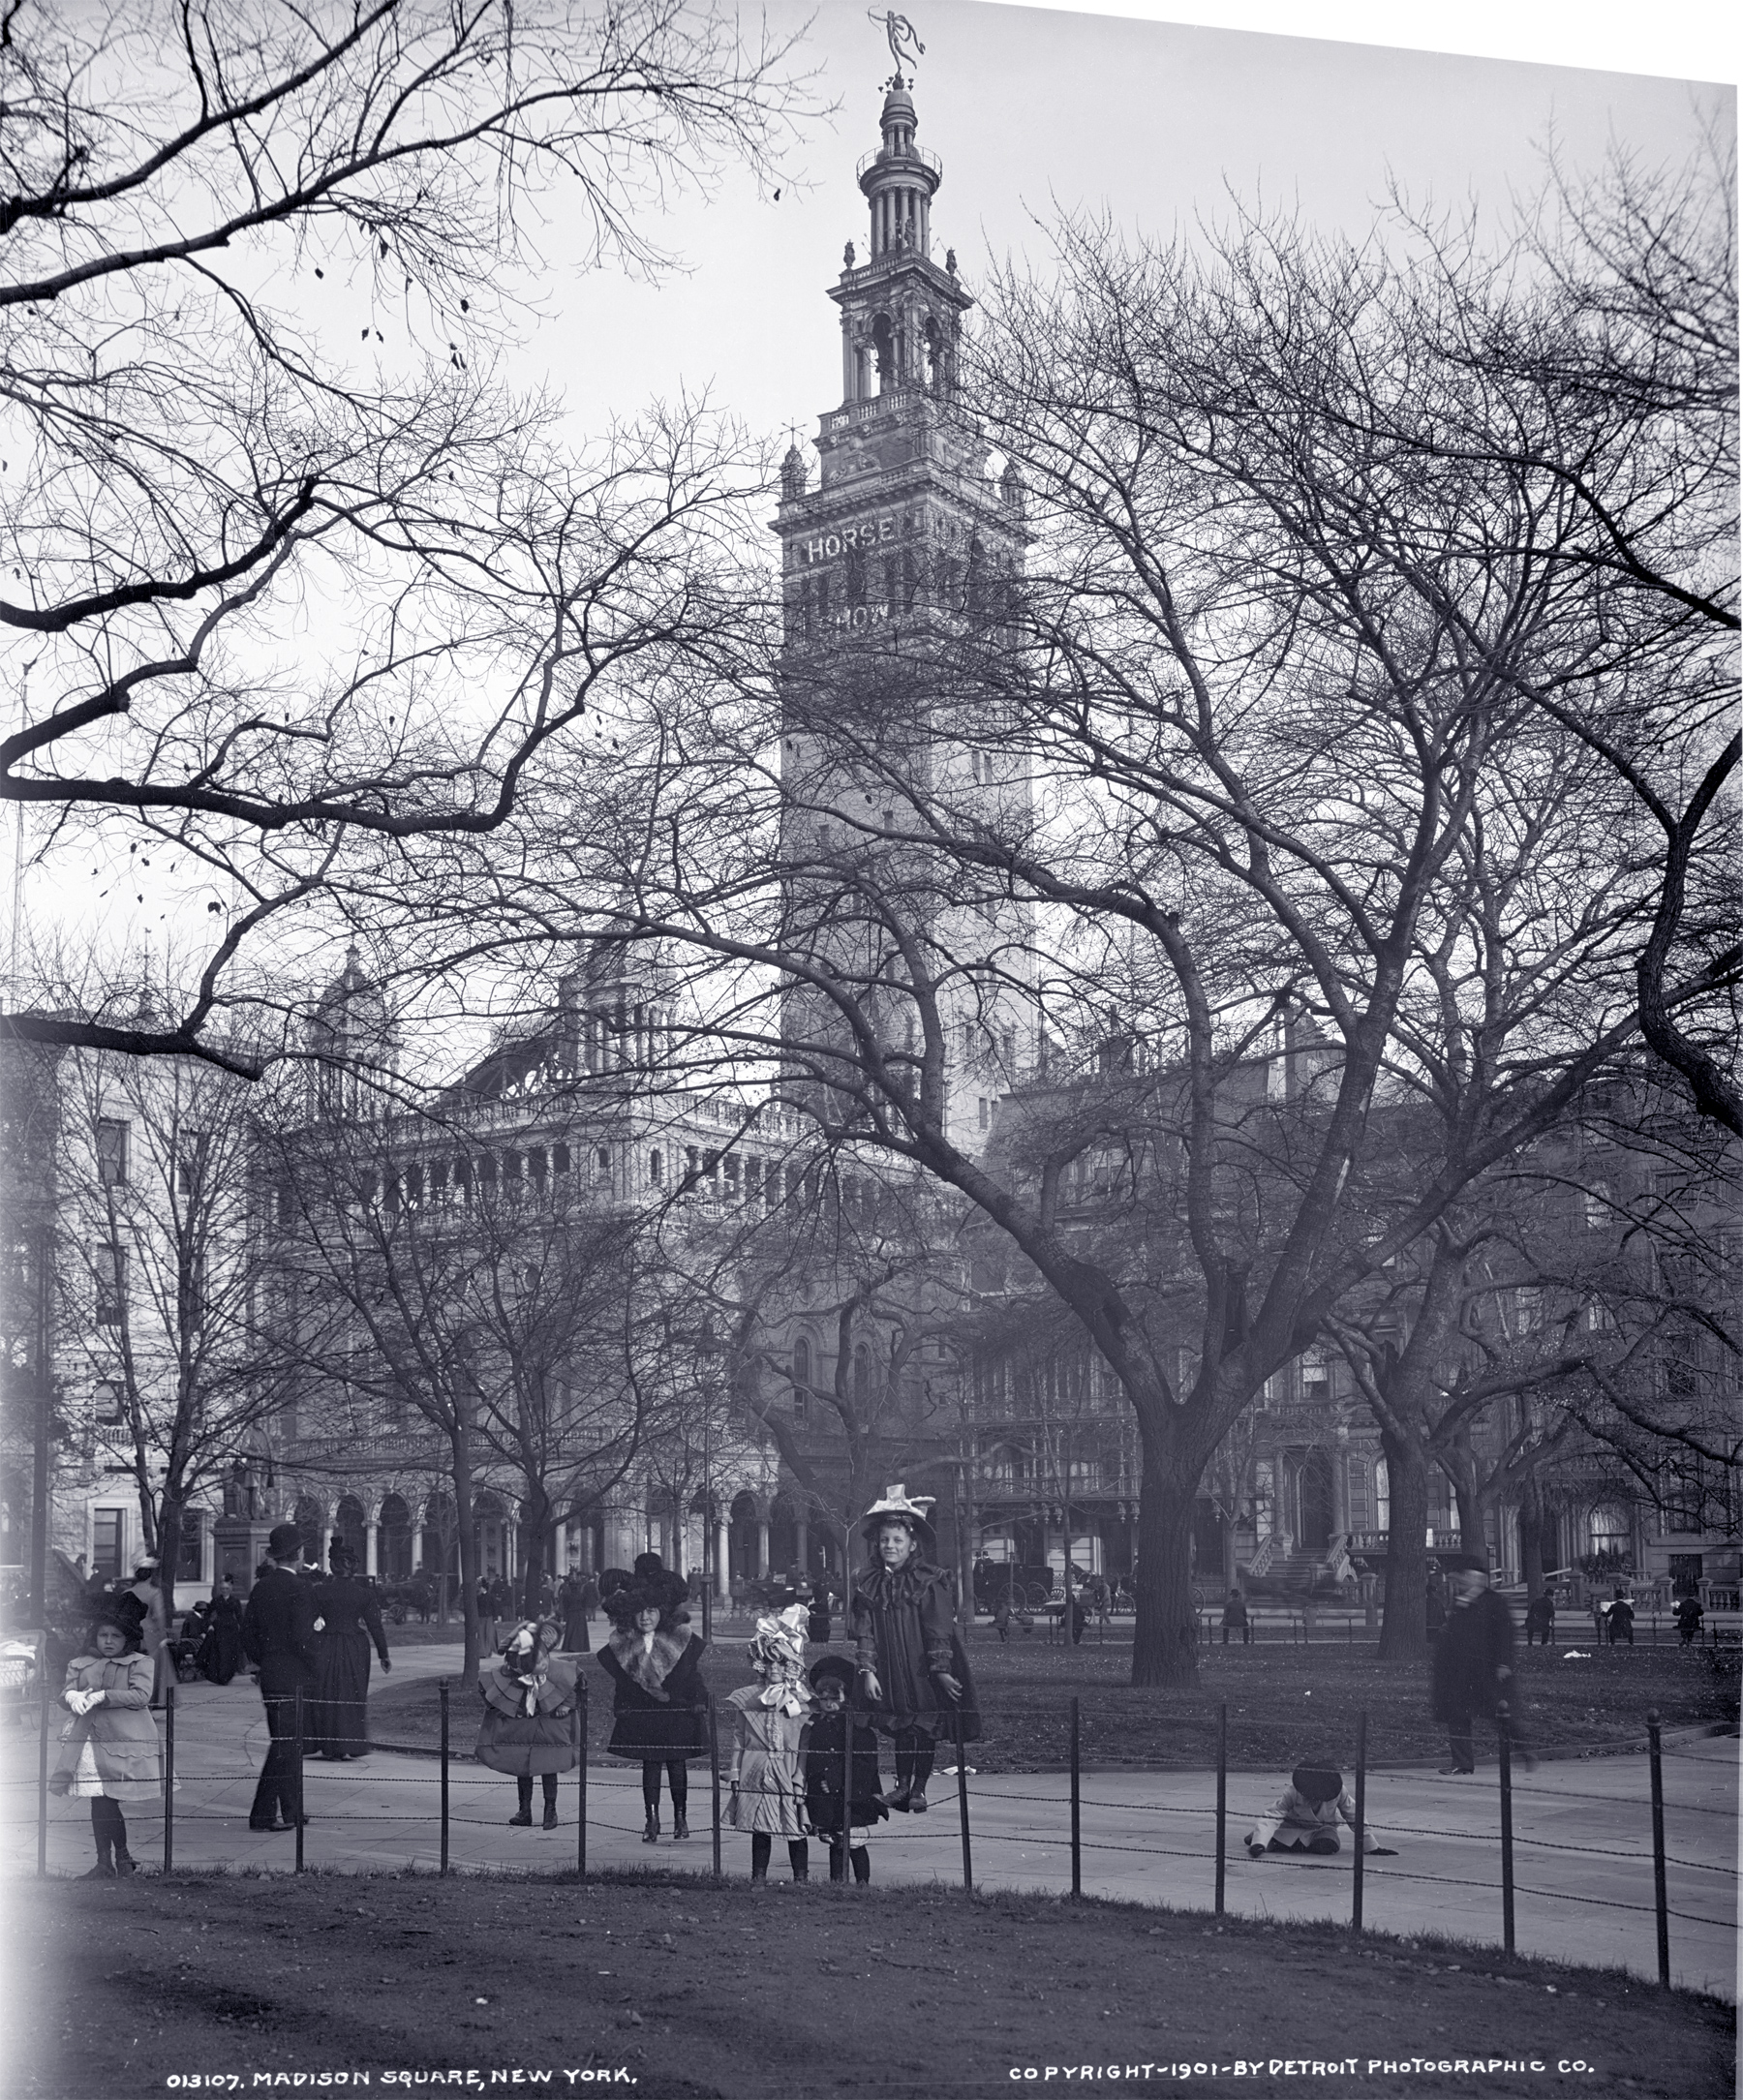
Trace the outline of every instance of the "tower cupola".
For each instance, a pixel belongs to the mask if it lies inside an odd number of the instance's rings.
[[[882,146],[860,163],[859,183],[870,206],[872,261],[903,250],[925,256],[930,250],[930,204],[942,180],[942,168],[937,157],[915,146],[917,117],[910,90],[898,73],[888,86],[881,116]]]

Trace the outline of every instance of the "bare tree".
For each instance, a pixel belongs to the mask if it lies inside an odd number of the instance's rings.
[[[1711,115],[1697,152],[1681,167],[1652,168],[1616,144],[1597,179],[1578,183],[1558,164],[1515,248],[1495,259],[1445,225],[1423,227],[1428,259],[1409,279],[1411,318],[1434,354],[1469,378],[1433,422],[1387,423],[1388,441],[1428,458],[1464,457],[1515,475],[1522,497],[1565,511],[1565,529],[1544,555],[1573,592],[1605,603],[1612,657],[1658,655],[1666,671],[1650,684],[1605,678],[1584,691],[1554,690],[1527,678],[1520,687],[1616,771],[1660,837],[1660,883],[1635,963],[1641,1031],[1652,1051],[1683,1077],[1701,1114],[1743,1136],[1743,1096],[1735,1082],[1738,884],[1735,794],[1727,792],[1743,753],[1736,726],[1738,602],[1738,332],[1735,138]]]
[[[9,497],[0,614],[23,719],[0,744],[0,791],[50,819],[35,837],[40,865],[142,899],[148,887],[217,923],[171,1013],[152,1023],[47,1000],[0,1023],[24,1041],[198,1055],[253,1074],[272,1046],[239,1049],[213,1024],[264,921],[286,923],[352,867],[379,873],[409,837],[488,835],[505,821],[532,755],[557,742],[581,781],[619,689],[728,649],[736,627],[723,520],[756,465],[738,437],[686,404],[570,458],[552,403],[513,397],[491,362],[531,263],[530,214],[558,206],[582,266],[610,260],[646,273],[667,265],[651,227],[674,189],[710,186],[729,162],[763,181],[811,105],[787,43],[761,41],[727,10],[650,0],[595,11],[575,0],[297,7],[281,0],[58,12],[25,0],[5,18],[5,410]]]
[[[185,1511],[218,1479],[285,1398],[285,1370],[259,1325],[265,1259],[250,1184],[259,1125],[248,1089],[235,1077],[190,1058],[144,1064],[111,1052],[82,1051],[62,1060],[59,1129],[58,1314],[63,1364],[79,1361],[79,1411],[93,1455],[107,1453],[133,1476],[146,1548],[157,1556],[167,1610],[172,1611]]]

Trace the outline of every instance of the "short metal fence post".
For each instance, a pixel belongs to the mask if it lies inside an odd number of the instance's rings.
[[[1218,1708],[1216,1750],[1214,1908],[1216,1915],[1221,1916],[1225,1910],[1227,1776],[1227,1705],[1224,1701]]]
[[[954,1709],[959,1804],[964,1892],[971,1894],[973,1889],[965,1748],[962,1708],[960,1699]]]
[[[38,1662],[39,1717],[38,1824],[37,1873],[39,1878],[46,1877],[47,1872],[49,1701],[47,1634],[45,1630],[39,1641]]]
[[[1504,1949],[1510,1956],[1515,1949],[1510,1710],[1508,1702],[1500,1701],[1496,1713],[1499,1744],[1499,1762]]]
[[[1070,1746],[1069,1768],[1070,1802],[1071,1894],[1075,1900],[1082,1897],[1080,1702],[1074,1695],[1070,1709]]]
[[[163,1853],[163,1872],[168,1875],[173,1868],[173,1813],[175,1732],[175,1685],[171,1683],[166,1686],[165,1700],[165,1801]]]
[[[1659,1980],[1666,1988],[1670,1984],[1667,1869],[1661,1739],[1661,1717],[1655,1708],[1647,1716],[1649,1749],[1657,1947]]]
[[[304,1688],[298,1683],[294,1696],[294,1730],[293,1752],[294,1783],[294,1871],[299,1873],[304,1871],[305,1831],[306,1817],[304,1806]]]
[[[1360,1933],[1363,1927],[1365,1808],[1365,1779],[1368,1715],[1364,1707],[1359,1712],[1357,1725],[1353,1885],[1351,1925],[1353,1933]]]
[[[718,1710],[711,1705],[709,1711],[709,1732],[712,1806],[712,1865],[714,1880],[718,1883],[722,1879],[720,1780],[718,1728]]]
[[[449,1873],[449,1680],[444,1677],[439,1683],[440,1729],[440,1873],[444,1876]]]

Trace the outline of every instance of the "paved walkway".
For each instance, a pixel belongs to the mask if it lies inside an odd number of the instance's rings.
[[[1648,1765],[1639,1754],[1544,1763],[1514,1784],[1516,1943],[1522,1952],[1656,1975]],[[1399,1933],[1427,1929],[1500,1945],[1499,1791],[1492,1765],[1466,1780],[1417,1770],[1371,1772],[1366,1805],[1372,1826],[1399,1856],[1366,1861],[1364,1913],[1369,1926]],[[1088,1895],[1208,1910],[1214,1895],[1214,1774],[1205,1771],[1098,1770],[1082,1780],[1083,1886]],[[1675,1981],[1735,1998],[1738,1739],[1705,1737],[1667,1745],[1665,1771],[1671,1971]],[[292,1839],[251,1834],[245,1820],[266,1737],[259,1696],[245,1678],[225,1689],[199,1683],[178,1691],[174,1858],[179,1868],[290,1869]],[[439,1865],[439,1768],[435,1759],[378,1752],[363,1762],[307,1767],[308,1864],[358,1871]],[[1067,1891],[1070,1880],[1068,1782],[1062,1774],[972,1777],[968,1784],[974,1876],[979,1887]],[[1276,1775],[1230,1774],[1225,1902],[1235,1914],[1348,1920],[1353,1860],[1247,1859],[1241,1841],[1252,1818],[1275,1796]],[[458,1760],[450,1770],[450,1858],[455,1867],[560,1869],[575,1863],[574,1780],[564,1778],[556,1833],[507,1828],[514,1798],[508,1780]],[[639,1772],[612,1761],[589,1772],[589,1867],[709,1870],[712,1854],[706,1777],[692,1771],[692,1840],[643,1845]],[[927,1815],[893,1817],[872,1840],[879,1882],[961,1881],[962,1854],[955,1780],[934,1777]],[[0,1868],[15,1876],[35,1871],[36,1736],[21,1729],[0,1741]],[[50,1801],[49,1872],[81,1872],[90,1854],[88,1811],[80,1801]],[[403,1649],[395,1657],[394,1682],[455,1672],[459,1653],[446,1647]],[[146,1862],[162,1854],[162,1818],[129,1810],[136,1853]],[[721,1864],[732,1876],[748,1872],[748,1841],[724,1832]],[[456,1744],[470,1750],[473,1710],[457,1712]]]

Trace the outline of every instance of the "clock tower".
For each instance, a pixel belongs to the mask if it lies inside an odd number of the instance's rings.
[[[789,865],[807,867],[788,899],[803,915],[813,898],[817,948],[884,1010],[879,1031],[920,1049],[929,1002],[945,1038],[947,1135],[977,1150],[1025,1057],[1028,912],[995,883],[911,842],[929,817],[999,828],[1027,821],[1029,786],[997,724],[996,676],[966,700],[951,661],[994,661],[1003,637],[1000,616],[1021,569],[1026,538],[1021,475],[989,473],[989,448],[958,395],[963,319],[974,302],[958,278],[954,250],[934,260],[930,211],[943,180],[939,159],[919,146],[912,86],[899,73],[884,86],[880,145],[861,162],[858,180],[870,213],[865,260],[850,242],[830,297],[840,311],[842,398],[818,419],[816,486],[797,443],[786,455],[774,529],[781,543],[785,654],[782,763]],[[907,965],[848,893],[869,874],[885,909],[894,896],[909,938]],[[815,1041],[823,1019],[797,993],[788,1030]],[[927,1000],[912,999],[900,989],[917,952],[926,953]]]

